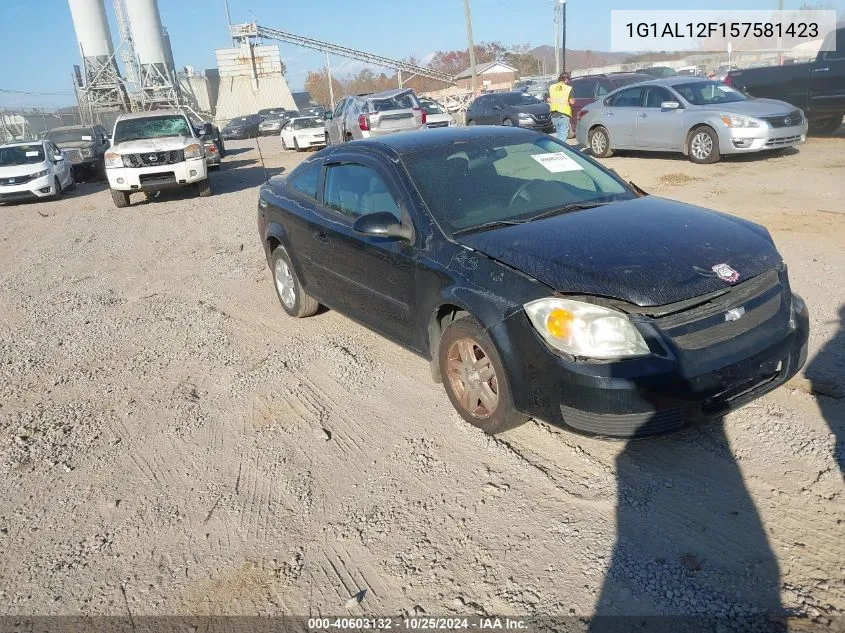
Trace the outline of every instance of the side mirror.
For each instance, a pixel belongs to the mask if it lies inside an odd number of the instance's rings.
[[[60,152],[54,155],[54,162],[59,162],[64,160],[64,155]]]
[[[213,135],[213,126],[209,123],[204,123],[203,126],[203,135]]]
[[[361,216],[355,221],[352,228],[356,232],[365,235],[377,237],[393,237],[406,239],[410,241],[411,237],[411,233],[410,229],[401,225],[393,214],[389,212],[378,212]]]
[[[665,101],[661,103],[661,110],[676,110],[680,108],[680,103],[676,101]]]
[[[326,112],[324,116],[325,120],[329,120],[333,118],[333,113],[331,112]]]

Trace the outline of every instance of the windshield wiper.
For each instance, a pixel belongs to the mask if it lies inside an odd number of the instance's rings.
[[[529,218],[518,220],[496,220],[473,226],[460,229],[453,232],[453,236],[457,236],[465,233],[482,231],[503,226],[510,226],[523,224],[534,221],[573,211],[589,209],[608,204],[608,201],[585,201],[583,202],[571,203],[564,206],[555,208]]]
[[[453,236],[457,236],[463,234],[473,232],[478,232],[502,226],[510,226],[522,224],[528,220],[496,220],[464,228],[453,231]]]

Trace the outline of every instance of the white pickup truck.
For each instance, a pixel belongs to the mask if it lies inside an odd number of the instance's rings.
[[[107,177],[115,205],[121,208],[129,206],[131,192],[154,192],[170,188],[193,186],[201,197],[211,196],[211,192],[203,143],[187,116],[178,110],[158,110],[120,115],[115,123],[111,146],[104,156]]]

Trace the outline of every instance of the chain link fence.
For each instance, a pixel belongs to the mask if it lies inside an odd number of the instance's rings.
[[[84,117],[76,107],[47,109],[48,108],[16,108],[0,107],[0,143],[35,140],[40,138],[47,132],[58,127],[66,126],[98,124],[110,131],[119,112],[96,111],[89,117]]]

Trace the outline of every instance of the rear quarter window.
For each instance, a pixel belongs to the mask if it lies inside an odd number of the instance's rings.
[[[292,175],[288,182],[288,187],[293,191],[312,199],[316,200],[319,177],[322,165],[318,162],[306,167]]]

